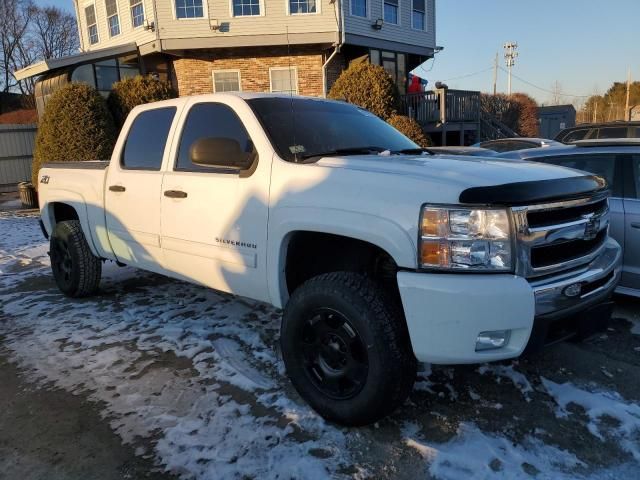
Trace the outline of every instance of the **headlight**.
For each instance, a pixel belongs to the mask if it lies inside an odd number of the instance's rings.
[[[425,206],[421,212],[420,227],[419,257],[422,268],[436,268],[462,270],[507,271],[512,270],[512,254],[509,215],[506,209],[469,209],[457,207],[437,207]]]

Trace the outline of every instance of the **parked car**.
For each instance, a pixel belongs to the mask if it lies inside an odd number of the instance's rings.
[[[495,152],[486,148],[477,147],[473,146],[438,146],[436,147],[428,147],[429,152],[436,154],[453,155],[481,156],[493,156]]]
[[[536,150],[526,150],[498,155],[503,158],[511,157],[523,160],[542,162],[594,173],[606,179],[613,196],[609,200],[611,214],[610,233],[623,248],[623,269],[620,283],[617,288],[618,292],[640,297],[640,139],[608,139],[578,141],[573,145],[564,145],[560,147]]]
[[[514,137],[512,138],[504,138],[484,141],[474,144],[473,147],[479,147],[491,150],[497,152],[505,152],[533,148],[537,148],[553,146],[560,143],[553,140],[540,138],[520,137]]]
[[[635,138],[640,138],[640,122],[635,122],[615,121],[617,122],[582,124],[562,130],[556,136],[554,140],[564,143],[570,143],[582,140],[595,139]]]
[[[620,276],[621,248],[608,234],[608,192],[602,178],[550,165],[447,155],[430,155],[377,116],[353,105],[315,98],[243,93],[186,97],[135,107],[124,124],[110,161],[48,164],[38,172],[42,227],[49,236],[53,277],[61,291],[72,297],[91,295],[99,286],[102,261],[109,260],[273,304],[283,310],[280,344],[287,373],[298,392],[324,417],[347,425],[365,425],[388,414],[405,401],[416,377],[416,361],[440,364],[481,363],[517,357],[524,351],[573,335],[586,336],[605,326],[611,314],[610,296]]]

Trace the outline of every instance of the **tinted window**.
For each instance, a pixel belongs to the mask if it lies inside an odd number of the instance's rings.
[[[251,99],[247,101],[256,113],[280,157],[288,161],[293,161],[311,157],[320,154],[346,149],[360,149],[371,147],[382,150],[397,151],[407,149],[416,149],[417,145],[381,119],[367,111],[346,103],[312,99],[271,97]]]
[[[177,163],[175,169],[180,170],[210,172],[214,170],[210,167],[203,167],[192,164],[190,156],[190,148],[195,141],[202,138],[227,138],[236,140],[247,156],[255,156],[254,146],[243,124],[235,112],[226,105],[218,103],[201,103],[193,106],[190,110],[184,126],[180,144]]]
[[[548,157],[541,160],[545,162],[587,172],[592,173],[605,178],[614,196],[621,196],[622,192],[620,186],[616,184],[614,176],[615,170],[616,158],[616,154],[594,154],[590,155],[576,155],[557,157]]]
[[[627,126],[623,127],[616,127],[600,128],[598,134],[597,138],[602,139],[625,138],[627,137]]]
[[[121,162],[123,167],[129,169],[160,170],[164,151],[170,127],[176,111],[176,107],[167,107],[142,112],[135,119],[128,134]]]
[[[564,142],[572,142],[581,140],[585,139],[586,136],[588,132],[588,129],[582,129],[580,130],[576,130],[567,134],[562,140]]]

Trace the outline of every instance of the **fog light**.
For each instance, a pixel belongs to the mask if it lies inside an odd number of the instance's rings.
[[[495,331],[490,331],[482,332],[477,336],[475,351],[482,351],[502,348],[502,347],[506,346],[510,338],[511,332],[510,330],[499,330]]]

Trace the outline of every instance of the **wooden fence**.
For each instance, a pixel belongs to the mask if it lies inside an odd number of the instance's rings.
[[[17,190],[17,183],[24,181],[30,181],[31,177],[31,168],[34,143],[37,127],[36,125],[0,125],[0,192],[12,191]]]

